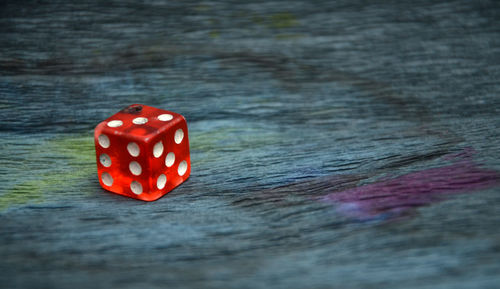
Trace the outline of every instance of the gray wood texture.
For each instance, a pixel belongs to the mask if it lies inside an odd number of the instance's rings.
[[[138,1],[10,1],[0,4],[0,288],[493,288],[500,284],[500,197],[499,190],[500,152],[500,2],[496,1],[260,1],[256,2]],[[188,121],[193,171],[188,181],[156,202],[142,202],[106,192],[98,185],[92,134],[96,124],[131,103],[141,103],[182,113]]]

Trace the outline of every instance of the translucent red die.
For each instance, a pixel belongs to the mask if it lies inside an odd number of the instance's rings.
[[[120,111],[96,126],[94,133],[98,175],[100,184],[105,189],[114,193],[146,201],[154,201],[169,192],[182,183],[189,177],[191,171],[187,123],[184,117],[177,113],[139,104],[133,104]]]

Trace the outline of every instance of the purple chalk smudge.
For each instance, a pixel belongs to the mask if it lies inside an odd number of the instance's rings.
[[[322,197],[320,200],[335,204],[338,211],[345,216],[360,219],[371,219],[383,216],[399,216],[413,208],[426,205],[442,200],[445,195],[469,193],[499,185],[500,173],[496,171],[482,168],[469,159],[474,150],[465,150],[460,153],[446,156],[442,159],[449,160],[455,160],[455,164],[425,170],[412,173],[395,178],[342,191],[331,193]]]

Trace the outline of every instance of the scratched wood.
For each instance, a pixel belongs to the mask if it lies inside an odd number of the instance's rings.
[[[500,281],[500,193],[499,189],[500,153],[500,6],[498,1],[463,1],[440,3],[433,1],[292,1],[231,2],[163,1],[50,2],[10,1],[0,5],[0,287],[5,288],[494,288]],[[188,119],[193,173],[187,182],[156,202],[146,203],[105,192],[98,185],[92,136],[94,125],[132,102],[180,112]]]

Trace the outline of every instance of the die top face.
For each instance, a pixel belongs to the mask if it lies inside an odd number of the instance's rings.
[[[123,109],[102,122],[95,127],[95,132],[118,135],[127,135],[128,138],[134,139],[140,142],[150,142],[154,137],[154,136],[162,133],[180,122],[186,122],[183,116],[177,113],[148,106],[139,104],[133,104]]]
[[[104,189],[123,195],[147,201],[153,201],[164,195],[185,181],[190,176],[190,160],[187,124],[182,115],[176,113],[142,105],[131,105],[102,122],[95,129],[95,142],[99,182]]]

